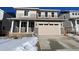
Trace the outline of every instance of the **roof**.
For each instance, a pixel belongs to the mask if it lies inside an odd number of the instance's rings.
[[[34,19],[36,18],[32,19],[34,18],[26,18],[22,17],[24,18],[8,18],[6,19],[15,20],[35,20],[40,21],[38,20],[42,21],[40,20],[47,20],[45,21],[53,20],[51,21],[56,20],[54,21],[58,20],[63,21],[61,20],[66,20],[68,19],[64,19],[54,18],[40,18]]]
[[[59,11],[61,10],[51,9],[39,9],[39,11]]]
[[[36,7],[34,8],[45,9],[53,9],[65,11],[66,9],[66,11],[73,10],[78,10],[79,12],[79,7]]]
[[[24,10],[28,9],[33,10],[38,10],[40,8],[36,8],[26,7],[13,7],[17,10]]]
[[[59,11],[61,10],[51,9],[42,9],[30,7],[13,7],[17,10],[24,10],[28,9],[29,10],[33,10],[44,11]]]

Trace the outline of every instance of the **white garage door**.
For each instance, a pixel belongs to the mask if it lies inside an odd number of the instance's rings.
[[[52,23],[48,24],[50,23],[39,23],[38,28],[38,35],[61,35],[61,23],[56,22],[55,24],[54,22]]]

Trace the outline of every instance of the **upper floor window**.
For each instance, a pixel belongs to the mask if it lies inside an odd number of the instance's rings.
[[[54,12],[52,12],[52,17],[54,17]]]
[[[71,14],[74,15],[74,13]]]
[[[79,13],[72,13],[72,15],[79,15]]]
[[[45,17],[48,17],[48,13],[46,11],[45,13]]]
[[[41,17],[41,12],[38,12],[38,16]]]
[[[26,10],[25,9],[24,16],[28,16],[28,12],[30,11]]]
[[[77,13],[74,14],[77,15]]]
[[[66,16],[64,16],[64,19],[66,19]]]

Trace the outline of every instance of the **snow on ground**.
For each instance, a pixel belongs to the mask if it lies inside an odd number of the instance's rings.
[[[22,37],[24,38],[14,39],[8,39],[10,38],[6,39],[0,39],[0,51],[36,51],[37,50],[36,43],[38,42],[38,38],[36,37]]]

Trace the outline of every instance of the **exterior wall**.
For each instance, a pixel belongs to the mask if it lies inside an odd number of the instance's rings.
[[[30,10],[29,9],[28,16],[25,16],[24,13],[25,10],[17,10],[16,13],[16,18],[24,17],[29,18],[36,18],[37,13],[36,12],[36,11],[32,10],[34,11]]]
[[[48,12],[48,18],[52,18],[51,13],[52,12]]]
[[[67,14],[60,14],[59,18],[62,19],[69,19],[70,17],[69,13],[65,13]]]
[[[4,12],[4,11],[0,9],[0,20],[3,20]]]
[[[29,18],[36,18],[37,14],[37,11],[29,11]]]
[[[58,13],[56,12],[54,12],[54,18],[58,18]]]
[[[79,35],[79,23],[78,25],[79,19],[75,19],[75,23],[76,33],[78,33]]]
[[[79,11],[71,11],[70,14],[70,18],[78,18],[79,16]],[[73,14],[74,12],[74,16]],[[76,14],[77,12],[77,16]]]
[[[79,18],[77,21],[78,31],[79,34]]]
[[[24,16],[24,10],[16,10],[16,18],[18,18]]]
[[[4,31],[5,31],[9,32],[10,30],[11,25],[11,21],[6,19],[4,19],[2,23],[2,27],[4,27]]]
[[[48,10],[47,14],[47,17],[45,17],[45,11],[40,11],[41,13],[41,17],[39,17],[37,11],[35,10],[29,10],[28,12],[28,16],[25,16],[24,14],[25,10],[16,10],[16,18],[22,18],[20,17],[29,18],[38,18],[36,17],[41,18],[58,18],[58,12],[54,11],[56,12],[53,11],[54,13],[54,17],[52,17],[52,11],[50,13]]]
[[[38,18],[45,18],[45,12],[41,12],[41,17],[38,16]]]
[[[78,35],[79,33],[79,24],[77,25],[78,27]]]

